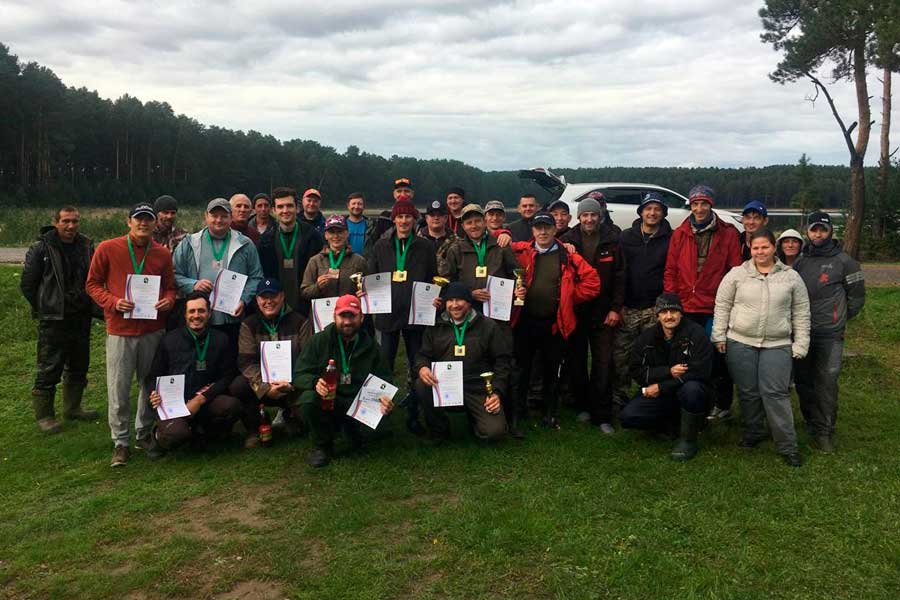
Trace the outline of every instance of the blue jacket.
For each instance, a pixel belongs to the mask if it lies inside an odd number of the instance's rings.
[[[235,230],[230,230],[230,240],[223,262],[225,268],[248,276],[241,298],[246,307],[250,307],[256,295],[256,291],[264,276],[256,247],[248,237]],[[200,277],[200,256],[206,227],[184,239],[176,248],[173,255],[176,288],[181,295],[189,294]],[[242,318],[224,314],[226,324],[240,322]]]

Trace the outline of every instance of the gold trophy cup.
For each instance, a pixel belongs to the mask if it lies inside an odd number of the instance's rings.
[[[480,374],[480,377],[484,380],[485,384],[486,398],[488,398],[495,393],[492,384],[492,379],[494,376],[494,372],[485,372]]]
[[[525,269],[520,268],[512,270],[515,277],[515,284],[516,290],[524,286]],[[513,303],[516,306],[524,306],[525,302],[523,299],[516,297]]]
[[[363,291],[363,272],[358,272],[350,275],[350,279],[356,284],[358,293]]]
[[[438,276],[434,276],[436,277],[433,277],[433,284],[434,284],[440,287],[444,287],[450,283],[449,279],[442,277]]]

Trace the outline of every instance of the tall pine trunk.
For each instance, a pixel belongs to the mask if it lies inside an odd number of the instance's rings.
[[[865,46],[860,46],[854,52],[854,76],[858,108],[858,126],[856,144],[850,145],[851,191],[850,205],[847,218],[843,243],[843,248],[851,257],[858,258],[862,228],[862,222],[865,205],[865,187],[864,159],[871,130],[871,116],[866,78],[866,59]]]
[[[882,240],[884,233],[884,218],[883,211],[888,205],[888,184],[890,164],[890,136],[892,96],[891,90],[892,82],[892,73],[890,68],[885,67],[883,75],[882,120],[881,127],[878,189],[876,200],[875,218],[873,222],[873,238]]]

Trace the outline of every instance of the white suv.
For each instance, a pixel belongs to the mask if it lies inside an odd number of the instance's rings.
[[[577,204],[588,196],[590,192],[599,191],[603,193],[607,206],[607,210],[614,223],[624,230],[638,217],[636,210],[645,194],[652,191],[659,193],[668,209],[667,220],[673,229],[679,226],[690,214],[688,198],[674,191],[654,184],[636,183],[579,183],[568,184],[563,176],[558,176],[543,167],[519,171],[519,177],[533,181],[552,194],[554,200],[562,200],[567,203],[573,216],[577,214]],[[720,218],[736,226],[742,232],[741,215],[726,210],[714,209]]]

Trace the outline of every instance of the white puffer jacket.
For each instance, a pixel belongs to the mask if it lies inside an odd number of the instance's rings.
[[[798,273],[778,260],[768,275],[759,274],[751,258],[725,275],[717,291],[712,336],[713,343],[723,342],[729,339],[758,348],[768,348],[791,345],[793,357],[800,358],[807,354],[810,337],[810,304],[806,286]]]

